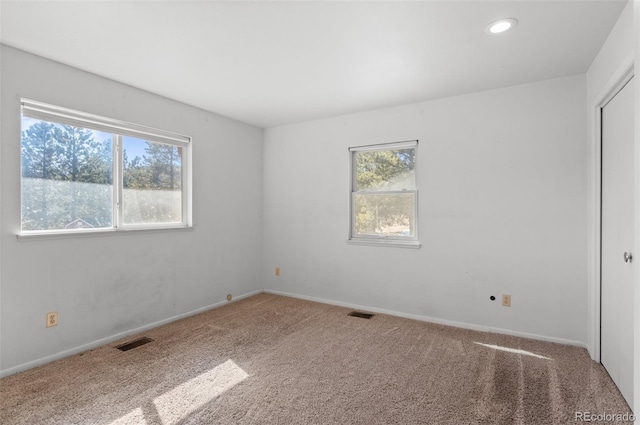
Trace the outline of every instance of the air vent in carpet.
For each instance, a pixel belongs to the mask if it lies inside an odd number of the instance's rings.
[[[147,337],[143,337],[143,338],[138,339],[128,343],[115,347],[116,348],[122,351],[127,351],[148,343],[153,341],[153,339]]]
[[[369,319],[375,315],[373,314],[365,313],[361,312],[353,311],[349,313],[348,312],[348,316],[358,317],[360,318]]]

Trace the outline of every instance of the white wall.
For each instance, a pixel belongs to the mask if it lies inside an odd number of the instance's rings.
[[[587,339],[586,242],[586,96],[584,75],[543,82],[265,130],[264,163],[264,268],[266,290],[395,312],[409,316],[583,344]],[[351,146],[419,139],[418,177],[421,250],[347,245],[349,184],[347,148]],[[507,309],[488,297],[511,293],[513,306]],[[282,276],[274,276],[274,267],[281,267]]]
[[[587,176],[589,184],[587,209],[588,215],[588,334],[587,347],[592,358],[599,361],[600,297],[600,281],[599,250],[600,238],[600,167],[601,161],[600,150],[599,111],[598,106],[614,88],[622,76],[633,62],[635,36],[634,29],[633,2],[629,2],[623,11],[618,20],[586,74],[587,88],[587,106],[589,138],[587,140],[588,145]]]
[[[2,45],[1,78],[1,218],[0,222],[1,282],[0,374],[5,375],[124,335],[134,330],[223,302],[229,292],[237,296],[261,290],[262,130]],[[20,96],[31,99],[193,136],[193,230],[20,242],[16,237],[20,224]],[[45,329],[45,314],[49,311],[59,311],[59,326]]]

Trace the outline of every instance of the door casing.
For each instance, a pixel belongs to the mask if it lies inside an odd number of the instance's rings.
[[[633,355],[634,351],[633,340],[634,284],[635,280],[633,263],[623,263],[622,252],[628,252],[634,244],[635,217],[634,210],[635,186],[634,158],[634,115],[635,89],[630,79],[601,110],[601,122],[603,126],[600,147],[603,154],[601,170],[601,262],[601,301],[600,312],[601,322],[600,339],[601,343],[600,354],[601,361],[624,395],[629,405],[633,405],[633,374],[625,373],[634,368]],[[621,314],[627,317],[617,316]]]
[[[602,128],[601,115],[602,108],[634,77],[634,68],[633,57],[629,57],[617,71],[602,91],[591,108],[591,112],[595,126],[593,130],[591,160],[590,184],[591,192],[589,214],[590,237],[589,244],[589,292],[590,309],[592,313],[590,319],[591,325],[589,330],[590,338],[587,348],[593,360],[600,362],[601,338],[600,334],[601,322],[601,236],[602,172]],[[637,250],[640,220],[636,220],[635,229],[634,247],[630,248],[632,252],[640,254]],[[639,260],[632,263],[637,281]],[[638,135],[634,135],[634,143],[636,152],[638,152]],[[637,178],[639,171],[638,161],[636,160],[635,173]],[[636,197],[636,211],[638,211],[638,197]],[[637,82],[636,91],[640,87]]]

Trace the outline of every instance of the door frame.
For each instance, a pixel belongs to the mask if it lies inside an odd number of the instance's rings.
[[[614,74],[595,99],[590,108],[594,125],[592,136],[590,170],[590,179],[589,232],[589,292],[588,297],[591,322],[587,347],[593,360],[600,362],[601,358],[601,264],[602,200],[602,108],[634,77],[634,63],[633,56],[629,56]],[[631,249],[635,254],[638,243],[638,229],[640,220],[636,219],[634,245]],[[634,268],[634,280],[637,280],[638,272],[638,260],[632,264]],[[639,162],[634,160],[634,174],[638,176]],[[635,151],[638,151],[638,138],[636,134],[634,142]],[[636,197],[635,204],[638,211],[638,197]]]

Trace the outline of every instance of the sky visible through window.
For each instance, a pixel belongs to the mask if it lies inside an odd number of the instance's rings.
[[[123,146],[125,146],[125,151],[128,157],[132,159],[136,157],[136,156],[141,158],[145,155],[146,151],[145,150],[147,146],[146,141],[141,139],[128,136],[123,136]]]

